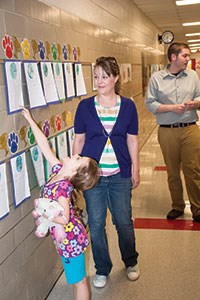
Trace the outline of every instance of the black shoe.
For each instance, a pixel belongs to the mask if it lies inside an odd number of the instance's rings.
[[[173,209],[167,214],[167,219],[169,219],[173,220],[184,214],[184,212],[182,211],[180,211]]]
[[[193,221],[196,222],[200,223],[200,215],[196,215],[198,216],[193,216]]]

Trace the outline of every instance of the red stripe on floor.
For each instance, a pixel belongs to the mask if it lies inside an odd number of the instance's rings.
[[[166,171],[167,170],[166,166],[155,166],[154,169],[154,171]]]
[[[134,228],[137,229],[155,229],[174,230],[199,230],[200,232],[200,223],[194,222],[191,220],[171,220],[155,218],[136,218],[134,221]]]

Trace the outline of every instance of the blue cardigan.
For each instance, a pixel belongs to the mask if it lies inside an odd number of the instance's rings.
[[[82,150],[81,155],[94,158],[95,160],[99,161],[107,140],[108,136],[109,136],[117,158],[119,164],[121,175],[124,178],[131,177],[131,168],[132,164],[127,145],[127,133],[133,135],[138,135],[138,116],[135,104],[132,100],[121,96],[121,104],[119,113],[116,122],[110,135],[106,132],[99,118],[95,107],[94,100],[94,96],[82,100],[78,105],[75,117],[74,125],[75,133],[77,134],[81,134],[85,133],[85,143]]]

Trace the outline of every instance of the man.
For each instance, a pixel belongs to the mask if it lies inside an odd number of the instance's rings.
[[[167,55],[170,62],[165,69],[157,72],[152,75],[149,82],[145,103],[148,110],[155,114],[157,123],[159,125],[158,132],[158,139],[167,169],[169,188],[172,200],[172,209],[167,215],[167,219],[175,219],[184,214],[185,203],[183,197],[183,189],[180,171],[182,169],[184,177],[192,214],[194,222],[200,222],[200,131],[197,124],[198,118],[197,110],[200,109],[200,82],[196,72],[186,68],[190,59],[190,50],[188,45],[184,43],[174,43],[169,46]]]

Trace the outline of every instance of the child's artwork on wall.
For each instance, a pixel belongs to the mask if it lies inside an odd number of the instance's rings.
[[[76,96],[82,96],[87,94],[85,84],[82,70],[82,66],[81,63],[76,63],[74,64],[75,76],[76,92]]]
[[[7,185],[6,168],[6,163],[2,163],[1,165],[0,163],[0,219],[4,218],[9,212],[9,205],[8,192]]]
[[[95,90],[97,90],[97,88],[94,82],[94,69],[95,63],[92,63],[91,68],[92,73],[91,71],[92,77],[92,88],[93,92]]]
[[[44,170],[43,157],[42,153],[40,149],[37,145],[36,145],[31,148],[30,149],[31,156],[35,172],[38,183],[38,184],[40,187],[44,185],[45,181],[45,175]]]
[[[63,66],[61,62],[53,62],[53,68],[55,81],[58,94],[59,98],[60,102],[61,101],[65,100],[66,97],[65,96],[64,79],[63,74]]]
[[[67,132],[69,145],[69,155],[72,156],[72,150],[74,138],[74,127],[70,128]]]
[[[69,99],[74,97],[75,96],[74,79],[73,74],[73,70],[72,63],[66,63],[68,62],[64,63],[64,73],[65,77],[66,91],[66,98]]]
[[[58,95],[56,87],[55,80],[53,74],[51,62],[40,62],[42,78],[43,85],[46,102],[49,104],[56,103],[60,102],[59,101]]]
[[[4,65],[6,78],[6,86],[7,102],[8,114],[10,114],[18,111],[21,109],[20,106],[24,106],[24,102],[22,88],[21,64],[21,62],[19,61],[4,61]]]
[[[37,62],[24,62],[25,77],[26,79],[27,86],[29,98],[30,106],[30,108],[34,108],[44,106],[48,104],[46,103],[43,91],[40,78],[39,73]]]
[[[12,179],[13,186],[14,202],[16,208],[18,206],[27,199],[30,198],[30,190],[28,176],[26,161],[25,152],[22,153],[10,159],[10,160]]]
[[[68,155],[67,138],[66,132],[61,132],[63,133],[58,134],[56,138],[57,138],[57,152],[59,159],[62,159],[67,157]]]
[[[49,177],[51,173],[51,171],[52,171],[50,166],[46,159],[44,157],[44,167],[45,175],[45,179],[46,181]],[[55,137],[51,138],[50,138],[48,142],[49,142],[50,147],[54,154],[56,155],[56,141]]]

